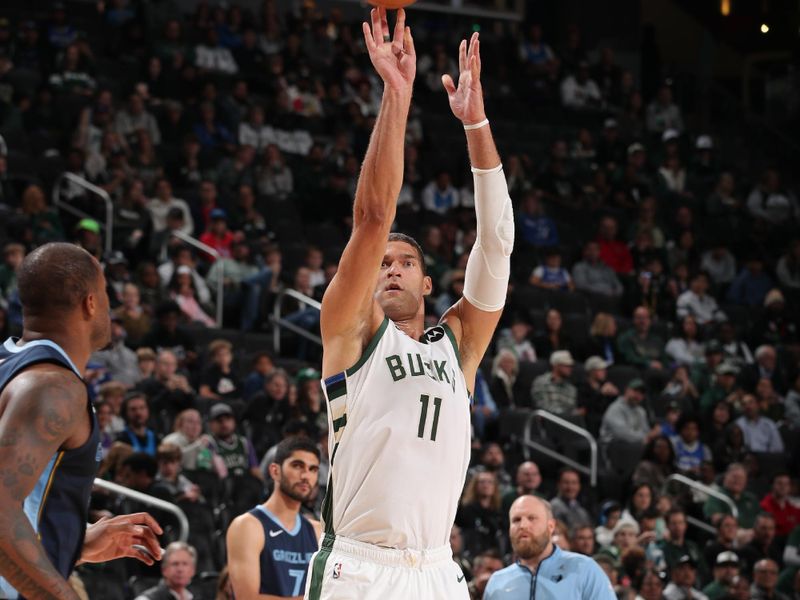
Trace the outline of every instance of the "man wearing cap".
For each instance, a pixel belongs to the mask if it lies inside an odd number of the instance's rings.
[[[219,254],[221,258],[231,258],[231,247],[237,236],[228,229],[227,220],[227,212],[221,208],[213,208],[209,214],[209,223],[208,228],[200,237],[201,242],[215,249]],[[208,254],[206,259],[213,263],[217,258]]]
[[[742,414],[735,422],[742,430],[746,446],[753,452],[780,453],[784,452],[783,440],[775,422],[768,417],[760,415],[760,409],[758,401],[752,394],[745,394],[741,400]]]
[[[578,391],[578,408],[584,410],[587,428],[597,437],[603,416],[609,406],[619,395],[619,390],[613,383],[607,380],[607,371],[608,363],[602,358],[598,356],[590,356],[583,365],[587,376]]]
[[[688,555],[682,555],[670,570],[670,574],[671,580],[664,590],[663,595],[666,600],[708,600],[708,597],[694,587],[697,578],[696,565],[693,559]]]
[[[533,383],[531,392],[534,408],[546,410],[564,418],[571,418],[579,415],[577,407],[577,388],[569,381],[574,365],[574,361],[570,352],[566,350],[560,350],[552,353],[550,359],[551,371],[536,378]]]
[[[713,383],[701,396],[699,404],[701,415],[706,416],[710,414],[714,406],[721,401],[729,397],[737,388],[737,377],[739,373],[739,369],[734,364],[724,361],[717,365],[714,371]],[[719,350],[718,344],[714,349]],[[711,348],[707,348],[707,353]]]
[[[641,378],[635,378],[629,382],[623,394],[610,405],[603,418],[600,430],[601,442],[606,446],[613,442],[622,442],[642,447],[661,433],[660,425],[656,425],[651,428],[649,424],[646,411],[641,405],[645,397],[646,387]]]
[[[99,259],[102,255],[102,241],[100,224],[96,220],[89,218],[84,218],[79,221],[75,229],[75,244],[83,248],[95,257]]]
[[[246,437],[236,433],[236,418],[230,405],[226,403],[217,403],[210,408],[209,415],[209,426],[212,436],[212,442],[215,450],[225,464],[230,475],[239,477],[248,473],[263,482],[264,476],[260,468],[254,447]]]
[[[729,588],[735,581],[739,574],[739,557],[733,551],[723,551],[717,557],[714,566],[714,580],[701,591],[711,600],[718,600],[726,596]]]

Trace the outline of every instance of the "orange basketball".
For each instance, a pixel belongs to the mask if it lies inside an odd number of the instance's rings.
[[[415,0],[367,0],[368,3],[374,6],[378,6],[393,10],[406,7],[417,1]]]

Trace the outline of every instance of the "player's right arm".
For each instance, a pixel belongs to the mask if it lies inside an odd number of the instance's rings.
[[[256,518],[248,514],[244,514],[237,517],[230,525],[226,535],[229,574],[235,597],[239,600],[277,600],[279,596],[259,594],[260,584],[260,555],[264,547],[265,539],[263,528]]]
[[[76,447],[85,441],[88,431],[85,386],[72,374],[63,369],[45,365],[31,368],[17,376],[8,384],[0,396],[0,404],[3,408],[0,418],[0,574],[22,595],[30,599],[79,599],[71,587],[54,567],[23,511],[23,501],[31,492],[44,469],[53,456],[63,447]]]
[[[384,82],[382,103],[364,160],[356,191],[353,215],[353,231],[340,260],[337,273],[323,296],[320,327],[325,349],[323,360],[323,376],[327,377],[348,368],[358,360],[367,341],[380,325],[383,315],[374,298],[377,277],[396,210],[396,204],[403,178],[405,132],[416,67],[416,57],[410,29],[405,26],[405,12],[398,10],[394,36],[391,40],[385,8],[371,10],[371,26],[365,22],[363,26],[364,38],[372,63]]]

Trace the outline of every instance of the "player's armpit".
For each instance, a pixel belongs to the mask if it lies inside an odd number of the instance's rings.
[[[236,518],[231,524],[226,535],[226,541],[229,573],[235,596],[239,600],[250,600],[263,599],[265,596],[259,594],[260,582],[260,565],[259,558],[265,542],[263,529],[259,521],[247,513]]]
[[[78,598],[63,577],[55,570],[22,509],[22,502],[32,491],[44,469],[61,448],[67,444],[71,447],[84,443],[89,431],[85,387],[72,373],[45,365],[31,368],[14,378],[4,390],[0,399],[5,408],[0,419],[0,574],[26,598]]]
[[[498,323],[502,314],[502,310],[487,312],[477,308],[464,298],[461,298],[443,315],[440,322],[446,323],[453,333],[459,348],[461,367],[470,390],[474,390],[474,380],[477,370],[490,343]]]

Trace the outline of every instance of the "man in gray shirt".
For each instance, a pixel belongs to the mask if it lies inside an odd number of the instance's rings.
[[[640,378],[635,378],[628,383],[623,395],[612,403],[604,415],[600,429],[600,438],[602,443],[607,445],[613,442],[624,442],[643,446],[660,433],[660,426],[650,427],[645,409],[641,406],[646,388],[644,383]]]
[[[623,292],[623,287],[615,272],[599,258],[599,245],[594,241],[590,241],[585,246],[583,254],[583,260],[578,262],[573,266],[572,277],[577,290],[610,297],[619,297]]]

